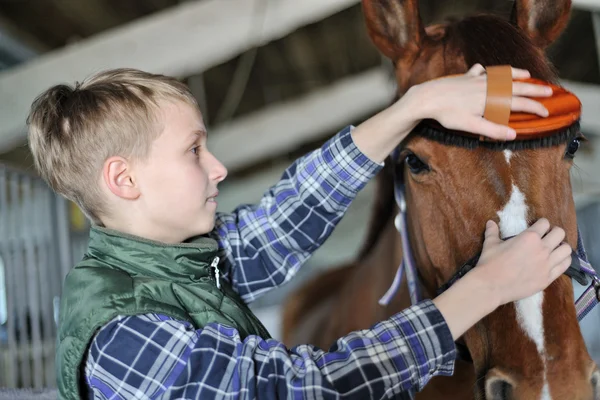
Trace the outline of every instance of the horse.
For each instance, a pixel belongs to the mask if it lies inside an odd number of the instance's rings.
[[[498,223],[503,238],[513,237],[542,216],[566,231],[565,241],[575,249],[579,238],[570,175],[576,151],[584,140],[575,124],[550,138],[490,143],[421,124],[399,145],[396,158],[389,156],[377,178],[370,223],[365,240],[354,262],[330,270],[314,278],[289,295],[283,305],[282,332],[285,345],[308,343],[327,349],[340,337],[354,331],[365,329],[412,305],[406,278],[385,307],[377,303],[393,281],[403,258],[403,244],[395,223],[399,208],[395,198],[395,188],[403,184],[407,211],[405,236],[416,261],[419,286],[424,298],[435,298],[436,291],[482,248],[486,220],[492,219]],[[453,377],[434,377],[423,390],[415,395],[417,399],[600,399],[600,373],[587,351],[578,322],[571,278],[564,274],[542,292],[523,300],[501,306],[465,333],[456,346],[464,344],[467,354],[456,362]],[[482,13],[425,26],[421,21],[417,0],[361,0],[368,35],[381,54],[390,59],[394,67],[398,98],[414,86],[439,77],[464,73],[473,65],[508,65],[529,70],[533,78],[558,85],[558,75],[545,54],[545,49],[557,39],[568,23],[571,7],[571,0],[516,0],[510,18]]]

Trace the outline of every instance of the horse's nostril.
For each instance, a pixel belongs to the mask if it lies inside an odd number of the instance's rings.
[[[485,384],[485,388],[486,400],[510,400],[513,398],[514,384],[510,378],[504,373],[495,368],[487,373]]]

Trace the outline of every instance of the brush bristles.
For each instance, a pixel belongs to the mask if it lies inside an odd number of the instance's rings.
[[[470,149],[475,149],[481,147],[493,150],[520,150],[533,149],[556,146],[575,138],[580,135],[580,124],[578,120],[574,124],[562,130],[545,137],[530,139],[516,139],[512,141],[501,142],[495,141],[482,141],[476,137],[470,137],[460,133],[449,130],[443,130],[432,126],[426,123],[422,123],[413,130],[413,133],[431,140],[450,146],[455,146]]]

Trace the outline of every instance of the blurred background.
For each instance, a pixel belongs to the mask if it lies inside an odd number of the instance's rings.
[[[26,141],[25,119],[34,97],[53,84],[77,82],[102,69],[127,66],[176,76],[187,83],[200,103],[209,132],[209,147],[229,170],[228,179],[220,185],[219,211],[230,211],[240,203],[256,202],[294,159],[315,148],[346,125],[359,123],[390,103],[396,87],[389,61],[382,58],[366,34],[359,0],[0,0],[0,388],[27,388],[33,390],[55,387],[54,353],[57,313],[63,277],[85,251],[89,225],[76,206],[55,196],[35,174]],[[583,105],[582,131],[589,140],[576,157],[572,180],[582,233],[593,263],[600,265],[600,100],[600,0],[573,0],[573,10],[567,30],[546,52],[558,70],[565,86],[581,98]],[[373,189],[371,183],[362,191],[333,235],[306,265],[293,282],[262,297],[251,305],[275,337],[279,338],[279,307],[288,293],[314,274],[352,259],[360,245],[368,222]],[[423,0],[418,3],[425,24],[486,10],[508,16],[514,2],[490,0]],[[600,310],[581,323],[595,359],[600,362]]]

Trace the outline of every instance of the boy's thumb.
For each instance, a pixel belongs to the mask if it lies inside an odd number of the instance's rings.
[[[498,226],[494,221],[490,220],[488,220],[486,224],[485,236],[485,240],[487,241],[491,241],[500,240],[499,234],[499,230]]]

